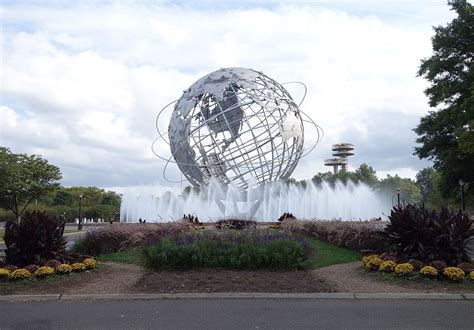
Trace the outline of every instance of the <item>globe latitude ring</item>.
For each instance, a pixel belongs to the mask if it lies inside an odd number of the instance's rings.
[[[260,185],[265,182],[289,178],[303,153],[304,133],[303,114],[286,89],[279,83],[262,73],[251,69],[239,68],[228,68],[218,70],[203,77],[190,86],[176,103],[168,129],[168,137],[172,156],[183,174],[191,184],[197,187],[208,184],[211,178],[225,185],[230,183],[244,189]],[[308,117],[310,122],[315,125],[319,136],[320,128]]]

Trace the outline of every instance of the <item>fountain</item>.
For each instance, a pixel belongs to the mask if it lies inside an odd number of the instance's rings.
[[[283,182],[272,182],[256,189],[251,190],[246,194],[247,200],[241,201],[241,192],[236,186],[228,186],[226,190],[219,182],[212,180],[208,186],[198,191],[192,190],[188,193],[176,193],[168,192],[160,196],[153,195],[157,187],[147,187],[135,188],[124,191],[121,207],[121,222],[137,222],[139,218],[145,219],[149,222],[166,222],[180,219],[185,214],[189,213],[199,217],[200,221],[207,222],[224,218],[252,218],[264,222],[274,222],[283,212],[290,212],[300,219],[324,219],[365,220],[382,215],[390,211],[390,202],[384,199],[365,184],[355,184],[349,181],[346,185],[337,181],[334,187],[324,182],[320,185],[316,185],[311,181],[306,181],[306,188],[300,185],[290,184]],[[262,200],[258,209],[253,215],[249,207],[256,200]],[[223,213],[216,199],[225,204],[225,212]]]

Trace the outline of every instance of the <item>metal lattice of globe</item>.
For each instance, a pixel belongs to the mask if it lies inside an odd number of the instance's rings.
[[[168,136],[172,157],[188,181],[197,187],[208,183],[211,177],[223,184],[231,183],[243,189],[251,188],[265,182],[289,178],[303,153],[304,131],[302,113],[286,89],[279,83],[262,73],[251,69],[239,68],[227,68],[215,71],[203,77],[190,86],[176,103],[168,128]]]

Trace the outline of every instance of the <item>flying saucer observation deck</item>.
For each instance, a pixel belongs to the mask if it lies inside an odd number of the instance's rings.
[[[333,167],[334,174],[338,173],[338,167],[341,166],[341,171],[345,172],[347,169],[348,161],[347,157],[354,155],[354,146],[349,143],[342,143],[338,144],[334,144],[332,147],[333,154],[332,155],[337,158],[325,159],[325,165]]]

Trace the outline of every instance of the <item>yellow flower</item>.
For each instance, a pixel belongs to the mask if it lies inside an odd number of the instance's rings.
[[[469,275],[470,279],[474,281],[474,271],[471,271]]]
[[[10,271],[8,269],[0,268],[0,280],[7,279],[10,273]]]
[[[91,269],[95,267],[96,265],[96,260],[92,258],[88,258],[84,260],[83,263],[85,265],[86,269]]]
[[[389,260],[382,262],[379,268],[380,271],[389,272],[393,272],[395,268],[397,265],[394,261],[390,260]]]
[[[68,274],[72,271],[72,267],[70,265],[66,264],[61,264],[57,269],[58,272],[62,274]]]
[[[22,269],[17,269],[10,273],[9,272],[8,278],[11,280],[27,279],[28,278],[32,275],[31,274],[28,270],[21,268]]]
[[[369,270],[375,270],[379,269],[379,267],[383,262],[382,258],[381,260],[377,255],[370,255],[372,256],[364,257],[363,259],[363,263],[365,267]]]
[[[423,276],[430,277],[435,277],[439,274],[438,273],[437,269],[431,266],[425,266],[421,268],[420,272]]]
[[[42,266],[36,270],[35,275],[38,277],[46,277],[51,275],[54,274],[55,271],[54,268],[46,266]]]
[[[413,273],[414,267],[409,263],[400,263],[402,264],[398,264],[395,268],[395,272],[400,276],[403,276],[411,273],[412,271]]]
[[[465,274],[463,270],[457,267],[448,267],[443,270],[443,275],[444,275],[449,279],[453,281],[462,281],[464,278]]]
[[[80,272],[86,270],[86,266],[82,263],[75,263],[71,265],[72,271],[76,272]]]

